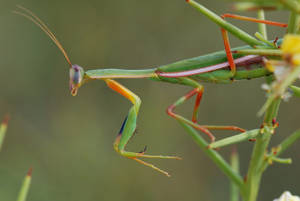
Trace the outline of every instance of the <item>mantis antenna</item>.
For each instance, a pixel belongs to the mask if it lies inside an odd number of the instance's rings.
[[[30,10],[19,5],[17,5],[17,9],[18,8],[22,11],[13,11],[13,13],[20,15],[25,17],[31,21],[44,31],[55,44],[57,46],[64,56],[66,60],[70,66],[71,69],[72,67],[72,65],[70,60],[66,52],[61,44],[57,39],[55,36],[41,19],[38,17],[31,11]]]

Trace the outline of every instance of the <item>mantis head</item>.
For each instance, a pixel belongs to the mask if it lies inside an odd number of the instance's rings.
[[[83,82],[84,78],[84,73],[85,75],[83,68],[75,64],[76,65],[72,65],[69,71],[70,80],[69,82],[71,94],[74,96],[76,95],[79,87],[80,87]]]
[[[48,37],[52,40],[62,53],[64,56],[69,65],[69,70],[70,82],[69,80],[70,90],[72,95],[75,96],[77,93],[78,88],[82,85],[84,78],[84,73],[85,75],[83,68],[77,65],[72,65],[72,64],[66,52],[61,44],[43,21],[38,17],[31,11],[21,6],[16,6],[21,10],[19,11],[13,11],[14,13],[25,17],[31,21],[44,31]]]

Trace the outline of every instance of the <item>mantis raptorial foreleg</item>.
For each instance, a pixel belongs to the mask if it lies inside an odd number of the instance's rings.
[[[139,153],[126,151],[125,148],[127,144],[131,138],[133,136],[136,129],[136,123],[139,110],[141,103],[141,101],[139,97],[128,89],[119,83],[114,80],[110,79],[104,79],[104,80],[108,86],[109,87],[113,90],[119,93],[133,103],[133,105],[130,109],[129,112],[122,125],[119,133],[114,143],[114,149],[121,155],[134,160],[142,164],[152,168],[168,176],[171,176],[166,172],[149,163],[143,161],[137,158],[151,158],[172,159],[176,159],[178,160],[182,158],[175,156],[150,155],[145,155],[145,150]]]
[[[173,104],[168,107],[167,111],[168,115],[185,124],[187,124],[191,126],[196,129],[201,131],[209,136],[212,142],[216,139],[215,138],[211,132],[208,130],[233,130],[241,132],[245,132],[245,130],[241,128],[234,126],[224,126],[204,125],[199,125],[197,122],[197,115],[202,96],[204,88],[204,87],[197,82],[189,78],[179,78],[181,83],[194,87],[194,89],[185,95],[180,98]],[[195,95],[197,95],[194,108],[193,113],[192,121],[189,120],[175,113],[174,114],[174,109],[178,106],[182,104]]]

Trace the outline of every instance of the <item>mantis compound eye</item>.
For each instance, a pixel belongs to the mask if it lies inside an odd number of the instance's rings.
[[[84,71],[83,68],[77,65],[72,65],[72,67],[70,69],[70,90],[72,95],[75,96],[77,93],[78,88],[81,86],[83,79],[84,75]]]

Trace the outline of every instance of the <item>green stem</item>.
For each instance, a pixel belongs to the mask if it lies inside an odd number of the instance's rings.
[[[267,39],[267,33],[266,24],[260,23],[258,23],[258,27],[259,33],[263,36],[266,41]],[[258,19],[263,20],[265,20],[265,14],[263,9],[259,9],[257,15],[258,15]]]
[[[2,148],[2,147],[6,132],[7,128],[8,120],[9,119],[8,115],[7,115],[2,122],[0,126],[0,152]]]
[[[278,147],[278,151],[276,155],[277,155],[277,156],[281,154],[294,143],[299,139],[300,139],[300,129],[296,131],[284,140]]]
[[[265,44],[271,47],[269,48],[276,48],[276,46],[274,42],[273,41],[271,42],[266,39],[265,38],[260,32],[257,32],[253,35],[257,36],[255,37],[259,39],[259,40],[265,42],[263,43],[267,43]]]
[[[285,5],[291,9],[289,20],[288,27],[288,33],[293,34],[297,33],[299,30],[299,26],[300,18],[298,13],[300,12],[300,6],[299,2],[293,1],[284,1]]]
[[[199,146],[205,153],[206,155],[212,159],[215,163],[224,173],[229,179],[239,187],[240,190],[243,185],[243,180],[241,176],[231,168],[231,166],[224,160],[222,156],[218,154],[219,153],[212,149],[209,149],[208,146],[209,145],[198,133],[195,129],[188,125],[180,121],[178,121]]]
[[[26,201],[26,200],[30,187],[32,175],[32,169],[30,168],[25,177],[23,181],[23,183],[17,199],[17,201]]]
[[[258,113],[259,116],[263,114],[265,110],[269,107],[274,100],[280,98],[291,84],[299,77],[300,73],[300,65],[292,68],[292,72],[289,73],[288,77],[287,77],[276,85],[276,91],[275,91],[272,93],[270,95],[267,100]]]
[[[232,152],[231,159],[231,166],[233,170],[234,171],[239,174],[239,157],[237,152],[235,148]],[[231,182],[230,183],[230,201],[239,201],[239,189],[237,185],[235,183]]]
[[[297,13],[292,11],[291,10],[290,14],[288,26],[288,33],[296,33],[296,19]]]
[[[247,131],[243,133],[229,137],[226,138],[221,140],[216,141],[210,144],[209,147],[213,149],[223,147],[229,145],[238,143],[243,141],[250,140],[256,138],[256,137],[260,132],[260,130],[259,129],[255,129],[253,130]]]
[[[283,164],[291,164],[292,163],[292,159],[290,158],[283,158],[273,157],[271,158],[272,162],[275,162]]]
[[[298,130],[293,133],[283,141],[276,147],[275,148],[276,151],[274,152],[273,150],[272,156],[276,157],[280,155],[288,148],[298,140],[300,139],[300,129]],[[269,165],[270,164],[266,161],[264,161],[263,168],[264,171]]]
[[[294,0],[280,0],[282,4],[286,6],[287,8],[291,10],[295,13],[300,13],[300,3]]]
[[[263,125],[264,125],[262,129],[261,130],[261,134],[256,138],[256,142],[253,151],[252,156],[249,167],[247,176],[247,180],[244,187],[242,196],[243,196],[245,201],[256,201],[259,189],[261,178],[263,171],[263,166],[265,158],[265,155],[269,142],[274,131],[273,124],[272,126],[272,121],[277,115],[278,109],[281,101],[278,97],[277,99],[275,99],[267,110],[265,116]]]
[[[242,50],[239,50],[235,51],[236,53],[244,55],[254,55],[271,56],[282,56],[282,51],[279,49],[246,49]]]
[[[259,41],[247,33],[228,22],[210,10],[198,3],[193,0],[188,0],[187,2],[199,11],[204,15],[217,24],[221,27],[223,28],[243,41],[252,46],[261,45],[265,45],[260,41]]]

